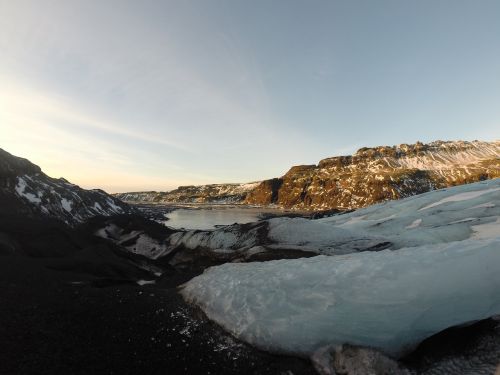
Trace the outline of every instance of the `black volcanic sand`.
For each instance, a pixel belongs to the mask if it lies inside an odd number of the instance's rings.
[[[142,229],[155,238],[160,239],[169,234],[165,227],[138,216],[119,216],[112,219],[96,218],[73,230],[59,221],[0,214],[0,374],[248,374],[316,374],[309,360],[266,353],[240,342],[207,319],[201,311],[185,303],[177,291],[178,286],[200,273],[215,262],[209,257],[197,256],[178,270],[161,262],[152,263],[163,270],[163,274],[154,285],[139,286],[134,280],[152,278],[151,274],[137,266],[149,262],[144,258],[121,250],[110,242],[93,236],[96,229],[104,226],[111,220],[127,230]]]
[[[291,357],[277,356],[259,351],[238,341],[211,322],[198,310],[186,304],[176,290],[177,285],[191,278],[188,274],[177,274],[158,280],[158,284],[141,286],[132,283],[103,287],[92,285],[94,278],[82,273],[55,271],[44,267],[52,260],[27,258],[19,256],[1,256],[0,264],[0,374],[236,374],[315,374],[309,361]]]

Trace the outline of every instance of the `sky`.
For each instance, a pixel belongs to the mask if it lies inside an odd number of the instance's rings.
[[[0,0],[0,148],[31,160],[52,177],[63,177],[85,188],[101,188],[109,192],[173,189],[180,185],[255,181],[283,175],[292,165],[317,163],[321,158],[352,153],[361,147],[442,140],[496,140],[500,136],[500,1],[420,0],[339,1],[301,0],[198,0],[158,1],[94,0]]]

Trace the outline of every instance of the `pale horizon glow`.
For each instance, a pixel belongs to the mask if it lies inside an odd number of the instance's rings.
[[[148,190],[170,190],[182,185],[255,181],[283,175],[293,164],[314,164],[326,157],[354,153],[359,147],[445,140],[494,140],[500,137],[500,45],[499,3],[495,1],[338,1],[242,1],[218,0],[126,1],[0,0],[0,148],[36,163],[51,177],[63,177],[85,188],[101,188],[109,192]]]

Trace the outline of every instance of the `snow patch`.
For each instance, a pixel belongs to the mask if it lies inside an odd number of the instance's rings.
[[[73,202],[69,200],[65,199],[67,198],[62,198],[61,200],[61,204],[64,210],[71,213],[72,207]]]
[[[470,217],[468,218],[466,218],[450,222],[450,224],[464,223],[468,222],[477,221],[478,219],[479,218]]]
[[[492,202],[487,202],[482,204],[481,204],[468,208],[469,209],[486,208],[494,208],[495,206],[496,205]]]
[[[478,239],[483,239],[494,238],[500,236],[500,218],[497,218],[496,221],[488,223],[471,226],[473,233],[471,238]]]
[[[141,286],[145,285],[154,284],[155,284],[156,281],[154,280],[137,280],[136,283]]]
[[[115,204],[113,200],[111,198],[107,198],[106,201],[107,203],[115,213],[122,213],[123,211],[123,209]]]
[[[415,220],[409,225],[404,228],[408,229],[412,229],[416,228],[420,226],[422,222],[422,219],[417,219]]]
[[[461,193],[444,198],[439,201],[435,202],[424,207],[418,211],[422,211],[448,202],[456,202],[468,200],[476,198],[482,195],[486,194],[500,190],[500,188],[493,188],[487,189],[482,190],[472,191]]]

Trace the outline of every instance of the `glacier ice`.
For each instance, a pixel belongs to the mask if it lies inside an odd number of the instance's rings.
[[[118,226],[112,223],[107,225],[103,228],[101,228],[94,233],[96,236],[107,239],[125,248],[132,253],[139,254],[152,259],[156,259],[162,256],[168,255],[171,250],[171,248],[162,242],[151,237],[142,231],[131,231],[129,232]]]
[[[313,258],[237,264],[229,263],[212,268],[185,284],[181,292],[186,299],[199,305],[208,316],[239,338],[265,349],[295,353],[310,354],[322,346],[347,343],[378,348],[392,355],[399,355],[427,337],[448,327],[500,314],[500,238],[483,240],[468,240],[392,251],[368,252],[330,257],[321,255]]]
[[[359,238],[389,240],[392,244],[391,249],[374,252],[357,252],[341,255],[240,264],[229,263],[209,269],[183,286],[181,292],[185,299],[200,306],[209,317],[243,340],[267,350],[311,355],[317,349],[327,345],[351,344],[377,348],[393,356],[402,355],[424,339],[448,327],[500,314],[500,179],[441,190],[401,200],[377,205],[351,213],[317,220],[272,218],[269,222],[269,236],[277,243],[315,248],[320,252]]]
[[[484,225],[493,225],[500,213],[500,178],[487,181],[429,192],[397,201],[391,201],[361,209],[354,212],[314,220],[301,218],[275,218],[261,222],[260,228],[266,227],[265,231],[248,230],[246,226],[236,225],[209,231],[200,231],[178,232],[170,237],[170,246],[183,245],[191,249],[199,247],[206,249],[248,250],[255,246],[265,246],[269,249],[294,249],[329,255],[343,254],[388,247],[393,250],[405,247],[411,247],[442,243],[467,239],[474,235],[474,227]],[[381,243],[390,245],[380,247]]]

